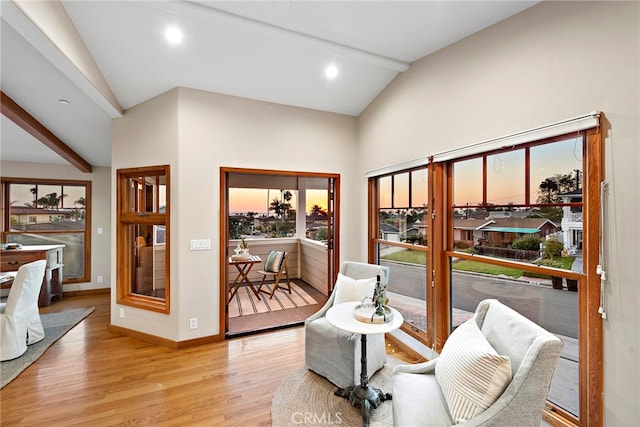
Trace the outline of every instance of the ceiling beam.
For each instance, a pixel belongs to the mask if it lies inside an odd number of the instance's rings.
[[[0,91],[1,109],[1,113],[6,117],[11,120],[71,164],[83,172],[88,173],[92,173],[92,165],[89,163],[55,135],[42,124],[2,91]]]

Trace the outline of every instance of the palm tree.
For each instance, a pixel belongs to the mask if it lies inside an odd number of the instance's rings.
[[[55,192],[46,195],[37,200],[38,205],[39,205],[45,208],[57,209],[60,202],[63,196],[58,197],[56,192],[55,194]]]
[[[269,211],[273,210],[276,216],[281,218],[283,214],[285,211],[283,203],[281,203],[281,201],[276,198],[274,198],[270,205]]]
[[[324,217],[326,218],[327,214],[325,210],[320,206],[316,204],[311,207],[310,213],[314,220],[319,218]]]
[[[32,205],[33,206],[35,206],[37,199],[37,187],[32,187],[30,190],[34,197],[34,201]]]
[[[281,192],[284,202],[281,203],[283,209],[283,213],[286,220],[289,220],[290,218],[291,205],[290,202],[293,196],[291,192],[287,190],[283,193]]]

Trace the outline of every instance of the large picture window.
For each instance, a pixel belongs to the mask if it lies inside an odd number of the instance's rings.
[[[582,180],[585,134],[571,135],[495,152],[483,153],[473,158],[451,161],[453,202],[450,212],[454,254],[449,255],[451,270],[451,305],[450,330],[471,317],[481,299],[496,298],[558,336],[564,343],[565,350],[548,397],[552,403],[577,416],[579,405],[578,385],[579,379],[579,332],[578,289],[582,282],[583,263],[582,220],[584,184]]]
[[[436,352],[440,352],[449,334],[460,324],[471,317],[480,301],[491,298],[499,300],[559,337],[565,344],[549,392],[545,419],[555,425],[580,424],[602,419],[602,325],[599,312],[601,282],[598,272],[601,217],[600,187],[604,178],[602,138],[598,115],[589,115],[512,136],[509,143],[499,139],[432,156],[423,169],[428,172],[428,196],[419,220],[425,231],[426,243],[410,240],[409,230],[413,228],[412,210],[418,210],[413,197],[414,173],[421,169],[394,171],[369,177],[369,260],[392,266],[389,286],[390,304],[402,306],[407,295],[394,293],[398,282],[409,283],[403,270],[424,263],[422,284],[426,297],[412,300],[422,302],[426,332],[410,334]],[[413,318],[404,313],[404,331],[414,330]],[[419,260],[408,258],[415,252],[422,252]],[[388,251],[401,258],[391,260]]]
[[[169,165],[118,170],[118,197],[117,259],[118,263],[117,288],[117,303],[168,313],[169,309],[169,180]]]
[[[18,243],[22,245],[54,245],[63,244],[64,276],[64,283],[90,282],[90,253],[91,183],[86,181],[51,180],[12,178],[3,178],[4,196],[4,211],[3,243]]]

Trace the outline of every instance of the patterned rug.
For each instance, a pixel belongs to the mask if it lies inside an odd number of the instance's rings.
[[[249,287],[245,286],[240,287],[237,293],[229,303],[228,310],[230,318],[265,313],[287,309],[303,307],[319,303],[297,284],[291,281],[291,294],[285,289],[278,289],[271,300],[268,294],[260,293],[260,299],[259,301]]]
[[[55,313],[42,314],[40,317],[45,331],[45,337],[42,341],[28,346],[26,352],[21,356],[12,360],[1,362],[0,369],[1,387],[5,386],[18,376],[22,372],[39,358],[49,347],[90,314],[94,311],[95,307],[84,309],[76,309]]]

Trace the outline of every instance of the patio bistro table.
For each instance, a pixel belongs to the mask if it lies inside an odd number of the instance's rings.
[[[237,292],[240,286],[245,283],[250,287],[258,299],[260,299],[259,293],[248,278],[248,275],[254,265],[262,262],[261,258],[256,255],[251,255],[250,257],[243,259],[234,259],[233,257],[229,257],[229,264],[234,265],[238,272],[238,274],[229,288],[229,294],[228,303],[230,302]]]

